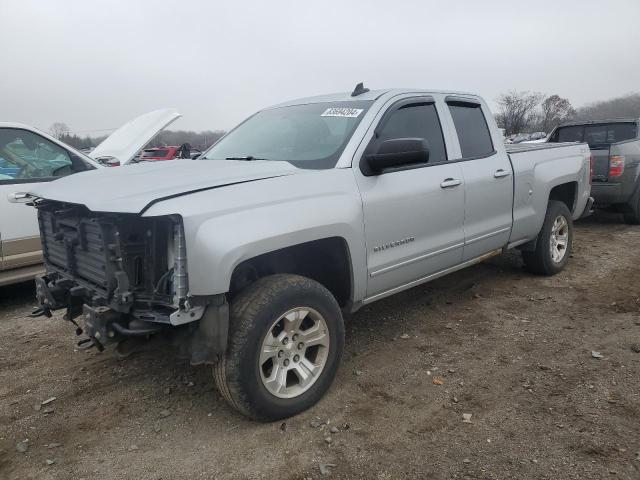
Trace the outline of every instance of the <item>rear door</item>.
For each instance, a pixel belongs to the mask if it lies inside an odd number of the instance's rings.
[[[356,177],[362,198],[365,224],[368,274],[367,302],[422,282],[430,275],[460,264],[464,240],[463,222],[464,218],[464,188],[460,164],[448,162],[443,132],[438,113],[432,97],[413,97],[398,101],[389,107],[375,127],[375,132],[360,159],[360,168],[355,166]],[[362,165],[366,160],[366,154],[375,152],[383,141],[398,138],[422,138],[427,141],[430,151],[428,163],[399,168],[376,175],[367,175]]]
[[[485,114],[480,102],[464,98],[447,97],[447,104],[456,131],[460,149],[460,165],[462,169],[465,186],[465,217],[464,221],[465,241],[463,261],[470,260],[506,245],[510,235],[512,224],[513,188],[512,167],[508,156],[503,147],[495,149]]]

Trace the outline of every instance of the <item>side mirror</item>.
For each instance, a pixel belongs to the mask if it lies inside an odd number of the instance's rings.
[[[376,153],[370,154],[365,157],[368,166],[372,174],[378,174],[387,169],[392,168],[424,163],[429,162],[429,150],[427,141],[422,138],[400,138],[387,140],[382,143]]]
[[[13,203],[25,203],[31,200],[31,195],[30,195],[26,192],[12,192],[7,195],[8,202]]]

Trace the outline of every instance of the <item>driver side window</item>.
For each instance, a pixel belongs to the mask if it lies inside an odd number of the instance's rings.
[[[432,103],[416,103],[404,105],[392,113],[380,130],[377,142],[380,143],[385,140],[401,138],[422,138],[426,140],[430,151],[429,159],[429,163],[441,163],[447,160],[443,134],[435,105]]]
[[[66,149],[35,133],[27,130],[7,128],[0,128],[0,184],[25,183],[47,181],[73,173],[73,164],[70,154]]]

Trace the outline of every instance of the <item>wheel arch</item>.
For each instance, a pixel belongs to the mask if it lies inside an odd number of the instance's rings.
[[[350,250],[346,239],[338,236],[333,236],[288,246],[246,259],[236,265],[231,275],[229,289],[229,294],[231,298],[255,281],[266,276],[276,274],[297,274],[314,280],[321,284],[331,292],[343,310],[349,310],[353,303],[354,293],[354,275]]]
[[[550,191],[547,203],[547,209],[549,200],[557,200],[564,203],[572,214],[575,212],[577,201],[578,183],[575,181],[555,185]]]
[[[578,182],[574,181],[568,181],[570,182],[559,183],[551,187],[544,206],[544,214],[538,218],[536,230],[536,237],[525,243],[518,246],[518,249],[525,252],[530,252],[536,249],[538,238],[538,234],[542,228],[544,223],[545,215],[551,201],[559,201],[565,204],[573,217],[578,201],[578,193],[579,189]]]

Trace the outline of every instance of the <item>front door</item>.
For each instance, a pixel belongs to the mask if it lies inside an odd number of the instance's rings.
[[[31,131],[17,128],[0,128],[0,231],[2,259],[2,269],[9,270],[41,262],[41,251],[36,211],[33,207],[20,203],[11,203],[8,199],[9,194],[22,191],[28,191],[35,183],[51,180],[87,168],[84,162],[57,144]]]
[[[366,238],[368,273],[367,301],[373,300],[420,282],[425,277],[461,263],[464,239],[463,223],[464,217],[464,188],[461,168],[458,163],[448,163],[442,129],[433,99],[419,97],[401,101],[391,106],[381,119],[361,162],[365,161],[366,154],[376,151],[382,141],[399,138],[421,138],[426,140],[430,151],[428,163],[395,169],[376,175],[366,176],[360,169],[356,172],[363,203]]]

